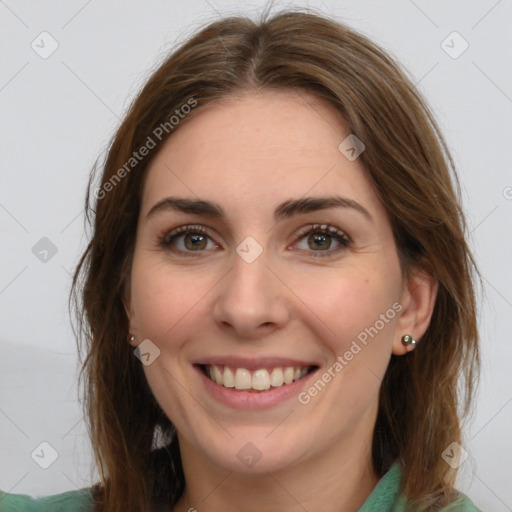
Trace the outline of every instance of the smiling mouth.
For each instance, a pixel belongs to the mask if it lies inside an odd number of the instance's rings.
[[[297,367],[288,366],[284,367],[264,368],[253,370],[249,370],[245,368],[234,368],[222,365],[213,365],[199,365],[202,371],[206,377],[217,384],[226,388],[230,388],[236,390],[254,392],[262,392],[288,385],[301,379],[313,372],[318,368],[317,366]]]

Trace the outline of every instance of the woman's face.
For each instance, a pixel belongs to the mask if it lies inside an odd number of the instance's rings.
[[[379,387],[392,353],[406,352],[399,341],[404,332],[409,296],[402,275],[389,219],[366,175],[361,160],[338,148],[349,134],[337,112],[308,93],[265,93],[247,95],[214,104],[179,127],[151,163],[145,183],[130,281],[125,300],[131,332],[142,345],[144,371],[156,399],[178,430],[183,453],[233,472],[276,471],[324,455],[371,454],[370,442],[377,413]]]

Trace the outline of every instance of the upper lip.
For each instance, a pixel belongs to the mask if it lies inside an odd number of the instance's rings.
[[[232,368],[244,368],[248,370],[255,370],[264,368],[285,367],[305,367],[318,366],[318,363],[289,358],[267,356],[263,357],[247,357],[225,356],[213,356],[199,359],[192,364],[198,365],[209,365],[226,366]]]

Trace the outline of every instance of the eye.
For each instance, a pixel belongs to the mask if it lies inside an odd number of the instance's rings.
[[[204,227],[197,225],[191,225],[189,226],[181,226],[173,230],[162,235],[158,241],[158,245],[167,250],[170,250],[176,252],[202,252],[207,249],[209,250],[218,248],[219,247],[210,237]]]
[[[304,227],[296,236],[301,240],[295,244],[294,247],[310,253],[315,257],[327,257],[339,252],[351,246],[351,242],[348,236],[344,232],[333,226],[326,224],[317,224]],[[219,248],[219,245],[214,242],[204,227],[200,225],[188,225],[186,226],[181,226],[161,235],[158,240],[158,245],[166,250],[184,253],[199,253],[208,250],[214,250]]]
[[[324,257],[332,255],[341,251],[351,246],[351,242],[349,238],[344,232],[333,226],[326,224],[316,224],[303,228],[297,235],[301,240],[294,245],[301,250],[312,252],[318,253],[312,255],[315,257]]]

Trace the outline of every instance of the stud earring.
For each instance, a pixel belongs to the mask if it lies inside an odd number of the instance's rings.
[[[129,342],[132,343],[134,343],[136,338],[134,337],[136,336],[131,335],[129,338]]]
[[[402,344],[407,346],[409,345],[413,346],[416,345],[417,341],[410,335],[406,334],[408,335],[404,335],[401,339]]]

